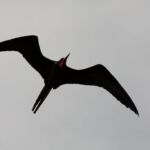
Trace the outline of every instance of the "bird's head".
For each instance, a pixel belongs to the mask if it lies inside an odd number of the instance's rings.
[[[57,63],[57,64],[62,70],[66,65],[66,63],[68,58],[70,54],[70,53],[65,57],[60,59]]]

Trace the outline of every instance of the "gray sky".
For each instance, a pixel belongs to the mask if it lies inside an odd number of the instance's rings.
[[[52,91],[39,111],[35,116],[31,111],[32,106],[43,86],[43,81],[39,74],[17,53],[0,53],[0,66],[1,70],[0,77],[1,102],[0,109],[0,149],[5,150],[51,150],[118,150],[146,150],[150,148],[150,91],[149,93],[150,85],[150,58],[150,20],[149,16],[150,12],[150,3],[146,0],[89,0],[28,0],[24,1],[18,0],[11,1],[7,0],[0,0],[0,41],[20,36],[32,34],[38,35],[43,54],[50,58],[56,60],[66,55],[71,51],[71,55],[68,60],[68,65],[75,68],[82,68],[91,66],[100,63],[106,66],[112,72],[127,91],[135,103],[140,113],[140,118],[113,98],[109,93],[102,89],[95,87],[88,87],[76,85],[68,85],[60,87],[57,91]]]

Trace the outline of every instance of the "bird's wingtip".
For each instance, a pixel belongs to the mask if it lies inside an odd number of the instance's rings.
[[[140,117],[139,112],[137,111],[135,112],[138,117]]]
[[[134,108],[129,108],[133,111],[134,111],[135,114],[139,117],[140,116],[138,111],[136,107],[134,105]]]

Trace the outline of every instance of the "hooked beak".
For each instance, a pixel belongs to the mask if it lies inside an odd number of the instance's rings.
[[[66,62],[70,54],[70,52],[65,58],[61,58],[57,63],[60,68],[62,69],[66,66]]]
[[[64,59],[65,63],[70,55],[70,52]]]

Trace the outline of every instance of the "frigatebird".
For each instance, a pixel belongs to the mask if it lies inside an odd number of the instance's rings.
[[[106,67],[100,64],[87,68],[79,70],[74,69],[67,66],[66,63],[67,59],[69,56],[69,54],[65,57],[57,61],[51,60],[42,55],[42,51],[41,53],[38,37],[35,35],[26,35],[28,36],[24,36],[15,38],[0,42],[0,51],[16,51],[20,52],[23,56],[34,69],[39,72],[39,73],[42,77],[44,80],[44,86],[42,90],[34,104],[32,109],[33,113],[36,113],[39,108],[44,101],[51,90],[51,89],[55,89],[62,85],[67,84],[79,84],[95,86],[103,87],[105,89],[109,92],[118,100],[127,107],[131,109],[131,110],[135,112],[135,114],[139,115],[138,111],[135,105],[130,97],[121,85],[110,72]]]

